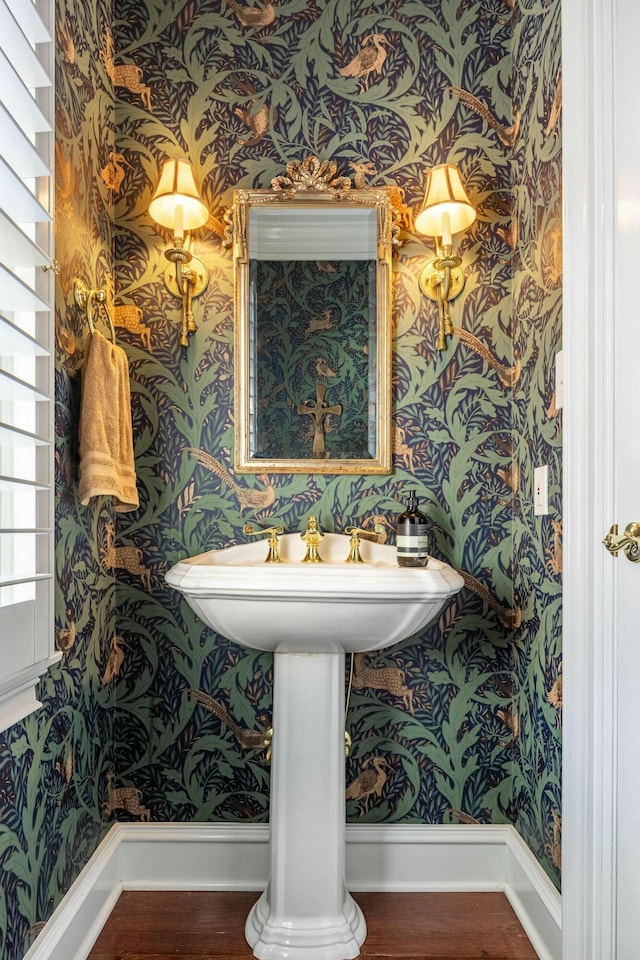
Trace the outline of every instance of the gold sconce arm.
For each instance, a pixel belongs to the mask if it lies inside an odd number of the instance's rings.
[[[438,351],[445,351],[447,346],[446,337],[453,333],[453,327],[450,317],[449,302],[457,297],[462,290],[465,282],[461,265],[462,261],[460,257],[452,255],[452,244],[441,245],[440,238],[436,238],[436,257],[429,260],[419,276],[419,286],[422,293],[430,299],[435,301],[438,305],[439,320],[437,346]]]
[[[632,562],[640,562],[640,523],[632,522],[625,529],[624,534],[620,535],[618,532],[618,524],[613,524],[609,532],[602,541],[608,551],[616,558],[621,549],[626,557]]]
[[[182,301],[181,332],[180,346],[188,346],[189,336],[196,328],[192,304],[193,299],[201,295],[207,287],[209,278],[208,272],[202,261],[193,256],[189,248],[190,231],[202,226],[207,222],[209,212],[197,189],[191,164],[183,159],[171,159],[166,161],[161,172],[159,182],[149,206],[149,215],[157,223],[173,232],[172,246],[164,252],[170,263],[165,272],[165,285],[170,292]]]
[[[452,235],[468,229],[476,219],[476,212],[468,198],[458,170],[453,164],[439,164],[428,172],[423,206],[415,222],[416,229],[425,235],[434,237],[436,256],[428,261],[419,278],[419,288],[424,295],[438,304],[438,327],[437,350],[444,351],[447,345],[446,338],[454,332],[450,317],[449,302],[457,297],[464,288],[465,281],[461,258],[453,254]]]
[[[266,528],[255,529],[251,523],[247,523],[243,528],[243,534],[250,536],[258,536],[262,534],[268,534],[268,552],[265,563],[277,563],[282,562],[279,553],[279,549],[278,536],[282,535],[284,531],[284,527],[277,525]]]
[[[174,246],[166,250],[164,255],[169,260],[171,265],[166,269],[164,277],[166,287],[174,296],[182,300],[181,336],[180,341],[181,346],[188,346],[190,334],[197,330],[193,312],[193,299],[201,295],[208,286],[209,274],[201,260],[193,256],[184,246],[180,245],[181,238],[173,237]]]

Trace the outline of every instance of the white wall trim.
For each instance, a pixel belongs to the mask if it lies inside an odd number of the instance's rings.
[[[122,889],[120,862],[121,834],[117,828],[112,828],[92,856],[55,911],[43,930],[25,956],[26,960],[85,960],[114,906]]]
[[[560,960],[564,956],[562,944],[562,898],[528,847],[513,827],[506,827],[506,840],[509,853],[509,872],[505,888],[505,892],[528,937],[541,960]]]
[[[203,824],[114,824],[27,954],[24,960],[85,960],[122,889],[167,890],[262,890],[267,882],[269,825]],[[504,891],[541,960],[561,960],[561,897],[512,826],[477,825],[347,825],[346,882],[352,891],[420,892],[435,891]]]
[[[612,960],[616,955],[616,716],[617,712],[615,594],[616,565],[599,543],[617,517],[614,498],[614,406],[615,360],[614,265],[615,239],[613,74],[615,65],[613,29],[615,3],[605,0],[562,0],[564,228],[563,340],[565,364],[564,478],[563,679],[566,708],[563,719],[563,847],[564,957]]]

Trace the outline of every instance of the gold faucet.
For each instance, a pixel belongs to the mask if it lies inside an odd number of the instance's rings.
[[[269,534],[268,541],[268,552],[265,563],[277,562],[276,563],[282,562],[279,553],[278,536],[284,533],[284,527],[277,525],[266,528],[254,529],[253,524],[247,523],[243,528],[243,534],[248,535],[257,536],[261,534]]]
[[[320,531],[318,527],[318,522],[316,516],[309,516],[307,530],[299,535],[306,542],[307,548],[305,556],[302,562],[306,562],[315,563],[322,562],[322,558],[318,555],[318,546],[324,536]]]
[[[349,548],[349,554],[345,561],[347,563],[364,563],[360,553],[360,543],[361,535],[368,539],[372,533],[356,526],[346,526],[345,533],[350,534]]]

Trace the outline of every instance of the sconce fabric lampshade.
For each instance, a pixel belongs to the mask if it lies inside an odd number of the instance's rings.
[[[476,212],[468,198],[457,167],[450,164],[440,164],[428,171],[423,208],[415,221],[415,228],[425,235],[441,237],[447,233],[454,234],[467,229],[476,220]],[[443,219],[447,214],[449,218],[448,231],[443,226]]]
[[[172,229],[176,233],[182,234],[182,230],[176,229],[176,209],[182,207],[182,228],[188,232],[204,225],[208,218],[209,212],[197,189],[191,164],[185,159],[169,159],[164,163],[157,188],[149,205],[149,214],[154,221],[160,225]]]

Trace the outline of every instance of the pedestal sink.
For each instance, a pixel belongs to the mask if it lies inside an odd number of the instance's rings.
[[[356,957],[367,932],[364,917],[345,887],[345,793],[344,722],[345,652],[376,651],[408,638],[428,624],[464,585],[461,576],[446,564],[431,558],[426,568],[398,567],[394,547],[365,541],[361,542],[362,563],[348,564],[349,536],[326,533],[319,548],[323,563],[302,563],[306,547],[298,533],[280,538],[281,563],[264,563],[267,547],[263,540],[215,550],[177,563],[166,575],[167,582],[183,593],[194,611],[215,631],[242,646],[274,652],[272,772],[270,806],[270,877],[268,886],[249,914],[244,933],[258,960],[349,960]]]

